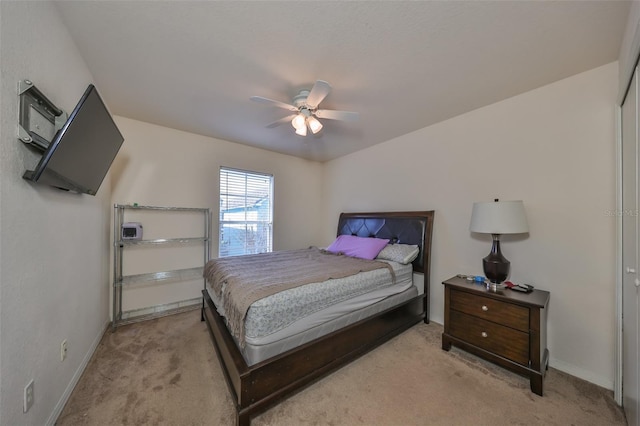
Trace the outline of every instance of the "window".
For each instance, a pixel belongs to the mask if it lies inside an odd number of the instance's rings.
[[[219,257],[262,253],[272,251],[272,217],[273,179],[272,175],[220,167],[220,203],[219,226]]]

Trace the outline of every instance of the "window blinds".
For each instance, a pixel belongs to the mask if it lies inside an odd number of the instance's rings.
[[[219,257],[261,253],[272,251],[272,217],[273,175],[221,167],[220,172],[220,178]]]

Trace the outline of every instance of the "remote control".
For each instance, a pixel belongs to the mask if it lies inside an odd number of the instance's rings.
[[[521,292],[528,293],[532,292],[534,288],[534,286],[527,284],[516,284],[510,281],[505,281],[504,283],[509,289]]]

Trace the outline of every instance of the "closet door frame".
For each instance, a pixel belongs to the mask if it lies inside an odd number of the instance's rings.
[[[622,327],[623,321],[623,298],[622,300],[623,289],[622,285],[623,281],[622,266],[623,262],[622,257],[622,218],[618,215],[616,216],[616,290],[616,364],[614,382],[614,399],[619,406],[622,406],[623,400],[622,388],[623,366],[623,331]],[[616,106],[616,194],[616,211],[622,211],[622,123],[622,102]]]
[[[640,2],[632,2],[629,12],[629,17],[622,42],[620,54],[618,58],[619,72],[618,93],[616,110],[616,210],[622,213],[622,106],[633,78],[640,56]],[[623,332],[622,328],[623,322],[623,270],[622,247],[622,217],[616,215],[616,301],[616,361],[614,383],[614,399],[618,405],[623,406],[623,342],[622,338]]]
[[[640,192],[639,183],[639,156],[640,94],[639,85],[640,72],[637,61],[625,94],[617,106],[616,169],[616,205],[617,209],[616,220],[616,289],[617,321],[616,374],[614,386],[614,397],[617,403],[623,406],[626,415],[633,417],[628,420],[630,425],[638,425],[639,408],[638,403],[639,382],[638,361],[638,315],[640,315],[638,304],[638,275],[636,271],[640,269],[638,262],[639,247],[638,236],[640,229],[637,216]],[[632,188],[625,188],[625,178],[633,180]],[[634,335],[633,346],[629,351],[629,343],[624,340]],[[624,232],[635,234],[630,241],[628,235],[625,243]],[[625,368],[625,356],[627,362],[634,363],[630,369]],[[625,325],[630,326],[629,320],[636,324],[625,332]],[[625,229],[625,223],[632,221],[632,229]],[[631,280],[631,275],[635,276],[635,289]],[[632,298],[631,303],[624,298],[631,294]],[[628,387],[631,398],[624,396]],[[631,167],[631,175],[626,171],[624,167]],[[629,144],[632,133],[631,152]],[[632,199],[626,201],[625,194]],[[631,382],[625,384],[625,378]],[[625,247],[633,252],[626,252]],[[628,308],[633,312],[627,313]],[[628,408],[625,403],[631,404]],[[626,161],[624,156],[626,151]]]

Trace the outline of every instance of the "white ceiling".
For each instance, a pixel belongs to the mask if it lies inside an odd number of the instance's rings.
[[[616,60],[630,3],[617,1],[370,1],[360,2],[322,1],[175,1],[58,1],[58,8],[94,77],[96,85],[113,114],[313,160],[326,161],[406,134],[446,119]],[[287,102],[301,89],[309,89],[317,79],[327,80],[334,88],[320,108],[360,112],[360,122],[352,123],[324,120],[325,127],[319,135],[297,136],[289,124],[269,129],[264,126],[289,114],[286,110],[249,101],[253,94]]]

